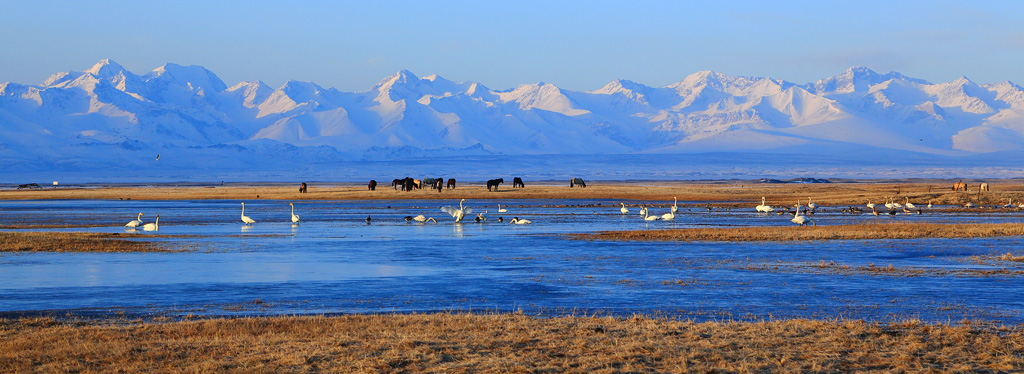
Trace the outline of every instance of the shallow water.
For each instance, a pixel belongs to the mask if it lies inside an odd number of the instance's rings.
[[[469,201],[475,212],[490,211],[486,223],[456,223],[437,208],[459,202],[397,201],[294,202],[302,224],[290,224],[288,201],[246,201],[246,214],[258,222],[248,228],[239,221],[240,201],[76,201],[0,201],[0,224],[51,223],[103,224],[112,226],[71,230],[127,233],[121,225],[143,212],[148,223],[159,213],[161,235],[195,235],[187,238],[158,238],[191,248],[183,253],[0,253],[0,314],[45,311],[86,315],[120,313],[139,315],[345,313],[436,311],[446,310],[515,311],[546,315],[585,313],[628,315],[639,313],[705,320],[751,320],[800,317],[887,320],[909,317],[938,322],[978,319],[1014,324],[1024,323],[1023,280],[1022,276],[927,272],[921,276],[842,274],[814,268],[822,261],[857,267],[872,265],[945,270],[986,270],[994,264],[971,261],[965,257],[1019,253],[1024,238],[944,239],[770,243],[631,243],[566,240],[558,234],[607,230],[680,227],[790,226],[788,216],[760,216],[750,210],[682,208],[674,221],[643,223],[634,206],[628,215],[619,214],[618,200],[531,200],[510,202],[509,213],[496,213],[496,201]],[[872,221],[963,222],[1022,222],[1021,213],[922,214],[881,217],[842,214],[833,210],[813,216],[819,225]],[[401,217],[420,214],[436,217],[439,224],[406,223]],[[508,225],[513,216],[531,219],[534,225]],[[998,263],[1000,267],[1021,271],[1020,263]],[[653,213],[668,213],[667,204],[659,202]],[[147,237],[153,233],[133,231],[128,236]]]

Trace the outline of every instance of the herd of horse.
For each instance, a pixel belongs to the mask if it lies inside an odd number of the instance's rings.
[[[450,190],[456,188],[456,178],[448,178],[447,181],[443,178],[433,178],[415,179],[408,177],[398,179],[393,179],[392,186],[394,190],[411,191],[414,189],[422,189],[425,185],[430,189],[435,189],[439,192],[446,188]],[[490,179],[486,183],[488,191],[497,191],[500,184],[504,183],[504,178]],[[587,187],[582,178],[572,178],[570,181],[570,187],[578,186],[581,187]],[[524,181],[519,177],[514,177],[512,188],[525,188]],[[375,191],[378,184],[377,180],[370,180],[368,184],[368,190]],[[301,183],[300,189],[300,193],[307,193],[307,183]]]

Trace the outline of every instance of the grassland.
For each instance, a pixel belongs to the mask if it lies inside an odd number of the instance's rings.
[[[184,250],[171,245],[166,245],[148,241],[125,239],[131,235],[114,233],[113,234],[74,232],[0,232],[0,252],[171,252]]]
[[[1017,223],[985,224],[949,224],[907,223],[891,222],[893,223],[815,226],[759,227],[663,229],[646,230],[606,231],[591,233],[569,234],[569,238],[585,240],[646,241],[719,241],[730,242],[777,241],[869,240],[886,239],[953,238],[1003,237],[1024,235],[1024,225]]]
[[[178,372],[465,373],[490,372],[517,373],[788,372],[1012,372],[1024,370],[1024,333],[1018,328],[995,328],[991,326],[926,324],[913,320],[882,324],[853,321],[792,320],[760,322],[699,323],[638,317],[623,319],[592,317],[537,318],[515,314],[485,315],[443,314],[270,317],[184,321],[166,323],[76,324],[44,318],[0,320],[0,372]]]

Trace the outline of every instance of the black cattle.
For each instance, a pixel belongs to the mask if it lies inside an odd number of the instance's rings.
[[[377,182],[374,180],[370,180],[368,185],[368,189],[371,191],[374,191],[377,185]]]
[[[487,184],[488,191],[491,191],[492,186],[494,188],[494,192],[498,190],[498,185],[504,182],[503,178],[489,180],[488,179]]]
[[[572,178],[570,181],[570,187],[579,186],[584,188],[587,186],[586,185],[582,178]]]
[[[304,183],[301,183],[299,190],[300,193],[306,193],[307,191],[307,183],[303,182]]]
[[[450,178],[447,182],[447,189],[454,189],[456,186],[456,179],[454,178]]]
[[[514,177],[513,182],[513,188],[525,188],[525,186],[522,179],[519,177]]]

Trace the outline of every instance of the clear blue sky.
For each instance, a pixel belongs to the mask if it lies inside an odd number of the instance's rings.
[[[850,66],[862,65],[883,73],[892,70],[934,82],[950,81],[964,75],[979,83],[1009,80],[1024,85],[1024,1],[808,1],[804,2],[748,1],[705,2],[687,1],[506,1],[44,1],[0,0],[0,82],[39,84],[53,72],[87,69],[100,59],[111,58],[139,75],[168,62],[208,67],[230,85],[243,80],[262,80],[276,88],[288,79],[305,80],[347,91],[362,91],[402,68],[421,76],[437,74],[456,81],[475,81],[497,90],[544,81],[573,90],[593,90],[616,78],[623,78],[654,86],[670,84],[698,70],[713,70],[733,75],[768,76],[802,84],[837,74]]]

